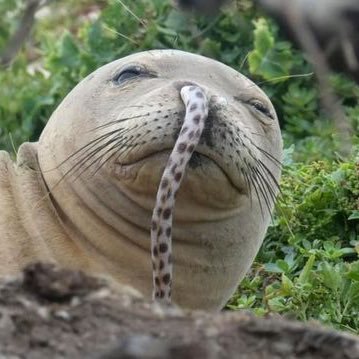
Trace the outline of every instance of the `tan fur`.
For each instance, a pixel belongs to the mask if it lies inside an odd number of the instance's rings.
[[[182,52],[168,50],[139,53],[104,66],[83,80],[64,100],[53,114],[38,143],[21,145],[16,164],[4,152],[0,152],[0,275],[16,273],[27,263],[37,260],[54,261],[64,266],[110,276],[118,282],[133,286],[149,297],[152,289],[150,243],[150,224],[157,188],[169,153],[174,144],[176,132],[183,120],[184,106],[179,96],[179,85],[186,80],[204,87],[212,100],[213,137],[200,143],[196,151],[201,154],[199,162],[188,169],[178,194],[174,216],[173,245],[174,260],[173,301],[189,308],[218,309],[224,305],[250,266],[263,240],[270,218],[268,211],[261,214],[257,198],[246,187],[244,179],[228,158],[236,148],[230,148],[228,140],[218,139],[223,127],[217,127],[218,123],[226,123],[235,128],[241,128],[256,144],[280,160],[281,156],[281,141],[279,127],[270,101],[260,89],[243,76],[222,64],[203,57]],[[96,173],[92,170],[64,175],[78,162],[80,157],[69,157],[91,141],[107,131],[122,127],[135,128],[133,134],[139,133],[144,144],[122,154],[117,164],[114,157]],[[157,74],[157,78],[134,79],[121,86],[114,85],[110,80],[124,65],[132,62],[140,64]],[[265,102],[274,115],[273,121],[265,121],[245,103],[252,98]],[[276,178],[280,178],[280,170],[249,145],[255,156],[260,156]],[[120,118],[131,118],[106,128],[93,130],[97,127]],[[239,145],[242,155],[250,161],[252,157]],[[215,101],[219,97],[226,99],[227,105]]]

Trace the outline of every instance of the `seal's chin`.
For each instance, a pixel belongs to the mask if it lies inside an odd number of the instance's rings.
[[[237,207],[241,197],[245,192],[242,187],[239,188],[235,185],[217,162],[203,154],[198,152],[194,152],[189,164],[178,194],[179,199],[186,197],[203,205],[219,208],[233,208]],[[154,196],[157,192],[161,177],[170,154],[171,150],[164,150],[149,155],[129,164],[120,163],[116,162],[112,168],[112,174],[120,184],[133,192]]]

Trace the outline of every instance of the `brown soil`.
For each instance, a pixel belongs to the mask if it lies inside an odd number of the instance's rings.
[[[128,290],[110,290],[102,280],[88,277],[81,273],[62,270],[47,264],[35,264],[26,269],[22,278],[8,280],[0,282],[0,359],[85,358],[103,359],[118,358],[143,358],[147,359],[178,358],[214,359],[221,358],[265,359],[278,358],[322,358],[359,359],[359,340],[355,337],[338,332],[326,330],[318,325],[307,325],[278,318],[258,319],[247,313],[237,312],[212,313],[196,312],[185,312],[175,307],[163,307],[143,300]]]

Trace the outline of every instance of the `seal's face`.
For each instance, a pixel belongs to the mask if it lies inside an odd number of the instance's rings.
[[[177,198],[174,227],[174,301],[186,305],[213,308],[223,304],[250,265],[258,249],[268,225],[280,175],[281,143],[280,132],[275,112],[269,98],[247,78],[223,64],[200,56],[172,50],[160,50],[135,54],[104,66],[82,81],[68,96],[54,114],[40,139],[39,160],[49,189],[60,180],[65,192],[55,188],[52,192],[62,210],[76,217],[71,198],[64,199],[70,188],[80,202],[93,209],[100,226],[106,225],[133,244],[135,248],[125,248],[104,234],[94,239],[90,229],[92,220],[86,219],[86,215],[73,219],[77,228],[104,257],[110,257],[120,281],[128,282],[147,293],[151,286],[151,272],[149,238],[150,220],[156,193],[163,170],[183,122],[185,109],[180,97],[180,89],[187,84],[201,85],[209,100],[209,113],[203,134],[191,160]],[[148,251],[148,258],[137,253],[137,247]],[[141,262],[129,264],[124,258],[129,256]],[[123,251],[123,256],[116,256],[115,251]],[[57,171],[45,171],[56,166]]]

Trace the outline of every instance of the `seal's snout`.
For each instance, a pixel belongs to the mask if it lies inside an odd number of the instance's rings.
[[[216,106],[223,106],[227,104],[227,100],[223,97],[218,95],[213,94],[213,91],[212,91],[207,87],[199,83],[191,81],[183,80],[178,80],[172,83],[174,87],[178,92],[181,97],[181,92],[184,87],[193,87],[200,88],[207,99],[208,99],[209,105]]]
[[[175,81],[173,84],[173,85],[176,89],[177,90],[180,92],[181,91],[183,87],[188,86],[199,86],[198,84],[194,82],[188,81],[182,80],[184,81]]]
[[[204,144],[210,148],[214,148],[216,140],[214,134],[213,128],[219,126],[219,124],[224,122],[223,118],[225,115],[225,111],[228,105],[228,101],[227,101],[226,97],[221,96],[217,95],[209,95],[209,108],[207,122],[206,120],[201,140],[201,144]]]
[[[210,106],[215,108],[217,109],[221,108],[225,108],[228,104],[228,102],[227,98],[223,96],[214,95],[210,97]]]

